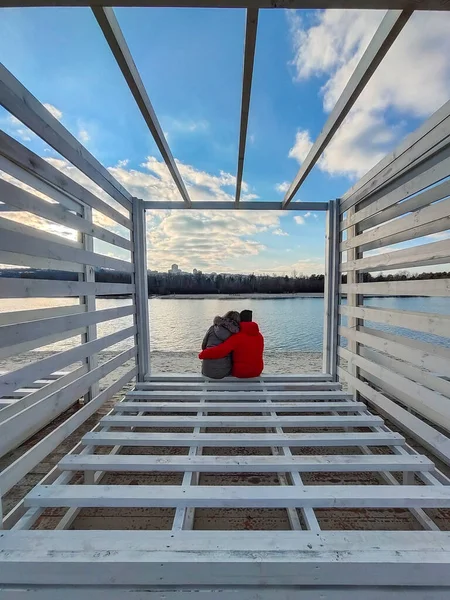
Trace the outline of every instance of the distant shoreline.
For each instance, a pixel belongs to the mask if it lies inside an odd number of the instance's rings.
[[[278,294],[256,293],[252,294],[182,294],[160,295],[150,295],[149,298],[181,300],[179,299],[193,300],[197,299],[201,300],[208,299],[230,300],[235,299],[280,299],[303,298],[324,298],[324,293],[282,293]]]

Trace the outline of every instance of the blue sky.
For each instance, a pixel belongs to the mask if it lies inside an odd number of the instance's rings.
[[[245,16],[244,10],[158,9],[116,9],[116,13],[136,63],[193,200],[233,198],[238,143]],[[132,193],[146,199],[179,199],[156,147],[89,8],[72,9],[2,9],[0,21],[0,59],[104,165],[116,175]],[[260,11],[242,199],[281,200],[287,185],[293,177],[384,14],[376,11],[277,11]],[[326,153],[296,196],[301,201],[326,201],[341,194],[450,96],[450,15],[421,13],[412,17]],[[324,215],[310,210],[308,215],[253,213],[158,213],[149,215],[149,268],[167,269],[175,261],[184,269],[200,268],[206,271],[313,272],[323,271]],[[0,124],[8,133],[76,178],[76,174],[51,150],[4,112],[0,114]]]

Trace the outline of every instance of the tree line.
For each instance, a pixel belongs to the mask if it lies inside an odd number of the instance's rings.
[[[207,274],[199,271],[194,274],[184,273],[164,273],[148,272],[148,287],[149,295],[159,295],[163,296],[175,294],[203,295],[208,294],[247,294],[254,293],[273,294],[324,293],[324,275],[322,274],[284,276],[275,274],[271,275],[239,274]],[[15,269],[6,269],[0,272],[0,277],[19,277],[33,279],[60,280],[77,281],[77,274],[53,270]],[[369,273],[362,273],[362,281],[367,282],[413,280],[444,278],[450,278],[450,272],[426,272],[418,274],[414,274],[404,271],[394,274],[385,275],[381,274],[374,276]],[[95,278],[98,282],[121,283],[131,283],[131,274],[105,269],[97,269]],[[346,284],[346,275],[342,275],[342,282]]]

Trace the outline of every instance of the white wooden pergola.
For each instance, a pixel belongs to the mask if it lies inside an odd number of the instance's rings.
[[[450,240],[444,235],[450,224],[450,101],[441,108],[339,199],[297,203],[294,197],[414,10],[448,10],[447,0],[319,1],[312,0],[150,1],[110,0],[108,9],[99,1],[0,0],[0,6],[90,6],[180,193],[182,202],[157,202],[134,197],[2,64],[0,68],[0,104],[92,181],[102,190],[98,194],[75,182],[5,133],[0,131],[0,169],[15,180],[0,179],[0,213],[24,211],[80,232],[76,242],[0,216],[0,263],[77,273],[77,280],[0,279],[0,298],[80,298],[77,305],[0,313],[0,360],[79,335],[79,345],[0,375],[0,525],[0,599],[96,599],[175,600],[185,595],[205,600],[384,599],[448,599],[450,592],[450,534],[442,510],[450,509],[450,481],[444,472],[450,464],[450,350],[446,344],[421,341],[404,333],[388,333],[372,324],[385,324],[411,331],[450,337],[450,315],[366,307],[365,295],[448,297],[450,279],[363,283],[363,272],[446,264],[450,261]],[[327,211],[324,350],[323,373],[262,376],[256,380],[210,382],[201,376],[153,373],[150,366],[145,209],[188,210],[318,210]],[[234,202],[200,202],[189,195],[111,6],[189,6],[245,9],[247,21],[244,50],[241,116]],[[259,10],[280,8],[360,8],[389,9],[282,202],[242,202],[241,191]],[[136,383],[91,430],[80,435],[74,448],[12,507],[9,496],[61,443],[134,379]],[[246,531],[244,526],[198,527],[198,514],[202,510],[242,510],[284,511],[288,530]],[[405,532],[393,521],[374,530],[346,522],[347,530],[330,531],[325,516],[344,509],[356,515],[402,508],[409,519]],[[122,510],[172,510],[165,530],[128,531],[111,522]],[[102,530],[84,530],[79,525],[84,510],[111,510]],[[95,282],[95,266],[132,274],[130,284]],[[113,294],[132,294],[130,306],[96,310],[96,298]],[[129,260],[120,259],[95,252],[94,238],[129,252]],[[133,323],[99,337],[97,325],[130,316]],[[127,339],[131,347],[104,361],[102,352]],[[423,245],[399,250],[388,246],[421,238]],[[114,221],[124,234],[95,220],[96,213]],[[38,433],[58,416],[61,420],[44,435]],[[79,410],[66,413],[81,397],[86,401]],[[21,453],[21,444],[36,434],[37,438]],[[101,379],[113,373],[114,382],[105,387]],[[413,439],[420,449],[414,450],[403,434]],[[386,426],[383,416],[400,431]]]

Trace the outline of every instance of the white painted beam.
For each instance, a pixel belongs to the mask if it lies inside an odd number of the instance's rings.
[[[195,413],[201,409],[206,413],[233,413],[237,412],[252,413],[260,413],[273,411],[285,413],[309,412],[313,413],[318,412],[358,412],[366,409],[366,404],[358,402],[303,402],[299,403],[295,402],[283,403],[279,402],[275,403],[259,402],[236,402],[232,403],[208,402],[204,404],[197,402],[126,402],[117,403],[114,408],[116,413],[133,412],[148,412],[152,413],[165,412]]]
[[[339,128],[375,71],[412,14],[412,10],[409,8],[403,11],[391,10],[387,12],[360,60],[332,111],[322,131],[304,160],[294,180],[285,195],[283,202],[283,208],[287,207]]]

